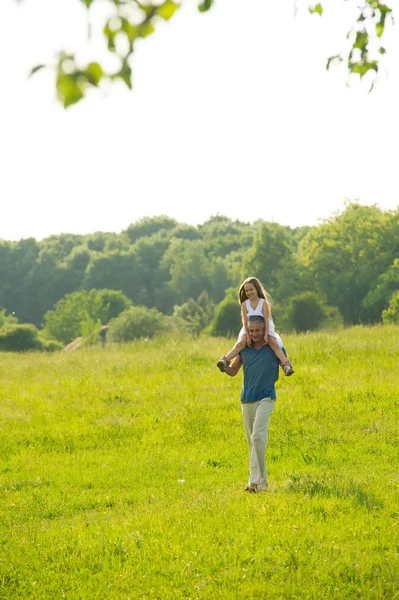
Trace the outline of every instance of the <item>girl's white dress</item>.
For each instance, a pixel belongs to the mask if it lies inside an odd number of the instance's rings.
[[[250,301],[248,298],[245,302],[247,313],[247,317],[254,316],[260,316],[264,317],[263,311],[263,307],[264,299],[260,297],[258,304],[254,310],[250,305]],[[269,316],[268,320],[269,328],[269,335],[273,337],[277,340],[278,345],[282,348],[283,347],[283,343],[281,338],[275,330],[274,328],[274,324],[271,318]],[[247,334],[243,325],[240,331],[238,336],[238,340],[242,339],[242,337]]]

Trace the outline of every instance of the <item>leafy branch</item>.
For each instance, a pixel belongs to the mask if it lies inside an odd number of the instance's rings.
[[[180,5],[172,0],[166,0],[157,4],[143,3],[138,0],[110,0],[115,9],[113,14],[107,21],[103,30],[109,52],[119,57],[120,67],[114,72],[106,72],[98,62],[91,62],[83,66],[79,64],[74,54],[68,54],[62,51],[57,55],[56,67],[56,86],[58,98],[66,108],[82,100],[90,87],[98,87],[103,80],[113,81],[122,80],[130,90],[132,86],[132,70],[129,62],[134,51],[136,41],[149,36],[154,33],[157,23],[162,20],[166,21],[172,18]],[[213,0],[205,0],[198,5],[199,12],[204,12],[211,7]],[[31,68],[30,77],[48,65],[41,64]],[[89,9],[97,0],[80,0]]]
[[[65,108],[82,100],[90,87],[98,87],[103,80],[113,81],[122,80],[130,90],[132,86],[132,77],[131,60],[137,40],[148,37],[155,31],[157,22],[172,19],[181,4],[172,0],[166,0],[156,3],[144,3],[138,0],[108,0],[114,7],[114,13],[106,22],[103,31],[109,52],[119,57],[119,68],[113,72],[106,72],[99,62],[91,62],[85,65],[78,63],[75,55],[62,51],[58,54],[55,67],[57,96]],[[378,74],[380,56],[386,53],[382,41],[387,21],[393,22],[393,9],[378,0],[362,0],[356,24],[348,33],[347,38],[352,40],[349,51],[329,57],[326,64],[327,71],[332,64],[346,62],[349,74],[355,74],[363,78],[370,70]],[[207,12],[212,6],[215,0],[199,0],[198,8],[199,12]],[[323,15],[323,4],[317,3],[308,7],[310,14]],[[48,65],[40,64],[31,69],[30,75],[33,75]],[[80,0],[89,10],[97,0]]]
[[[377,75],[379,67],[378,54],[382,56],[386,52],[385,48],[382,44],[382,39],[384,34],[387,21],[394,22],[393,15],[393,10],[385,4],[377,0],[364,0],[362,5],[359,9],[359,15],[356,21],[356,25],[347,33],[347,39],[353,38],[352,44],[347,55],[340,53],[334,56],[329,57],[326,64],[327,71],[333,63],[347,62],[348,73],[359,75],[361,80],[369,71],[373,71]],[[323,8],[321,4],[308,7],[311,14],[317,13],[321,16],[323,12]],[[373,81],[370,91],[373,87],[375,83]]]

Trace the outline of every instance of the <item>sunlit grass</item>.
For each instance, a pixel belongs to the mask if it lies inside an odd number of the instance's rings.
[[[0,536],[0,598],[74,599],[285,598],[399,598],[399,422],[399,329],[394,327],[357,328],[334,333],[285,337],[285,342],[297,373],[291,378],[279,377],[277,406],[272,418],[268,451],[269,493],[249,496],[242,492],[247,478],[247,453],[239,402],[241,375],[232,380],[215,368],[216,359],[230,347],[231,341],[202,338],[198,340],[161,340],[57,354],[0,354],[1,438],[0,487],[1,509]]]

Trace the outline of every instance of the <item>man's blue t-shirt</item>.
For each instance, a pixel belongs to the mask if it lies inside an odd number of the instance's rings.
[[[279,362],[275,354],[268,345],[264,345],[259,350],[252,347],[245,347],[240,353],[242,361],[244,374],[243,384],[241,394],[241,403],[258,401],[264,398],[269,398],[276,399],[275,383],[279,376]]]

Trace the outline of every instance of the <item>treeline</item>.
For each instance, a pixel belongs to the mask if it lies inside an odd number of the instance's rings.
[[[171,315],[190,300],[197,300],[205,290],[208,302],[216,306],[237,290],[241,281],[249,275],[257,276],[272,296],[280,329],[289,327],[288,311],[293,309],[293,299],[309,292],[336,315],[341,315],[345,325],[381,322],[382,314],[399,288],[399,211],[384,211],[375,206],[369,207],[351,203],[342,212],[317,226],[293,228],[259,220],[253,224],[216,216],[196,227],[184,224],[165,216],[140,219],[120,234],[99,232],[87,235],[64,234],[51,236],[39,242],[32,238],[16,242],[0,241],[0,308],[17,317],[20,322],[43,326],[45,314],[64,296],[80,290],[120,290],[136,306],[154,308],[166,315]]]

